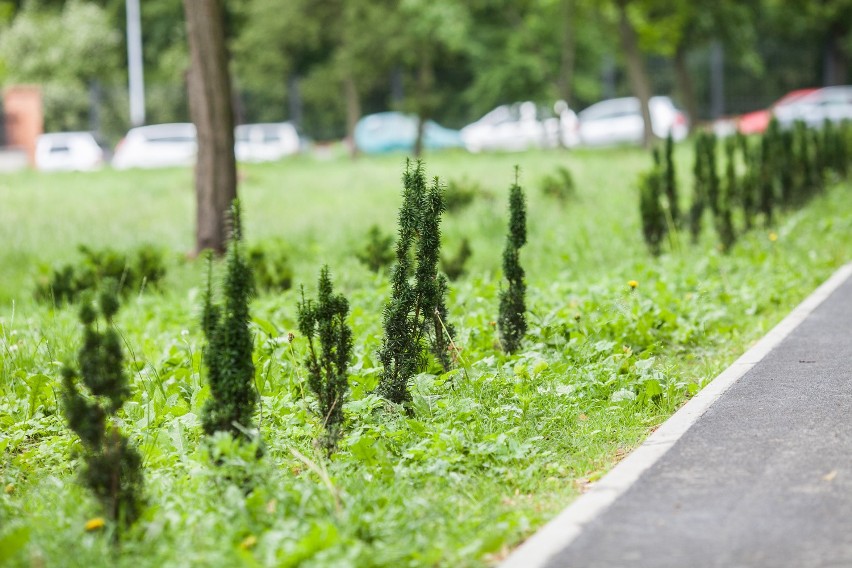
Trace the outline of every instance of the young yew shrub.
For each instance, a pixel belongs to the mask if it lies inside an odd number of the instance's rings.
[[[112,321],[119,308],[118,287],[113,280],[104,285],[96,308],[90,294],[86,294],[80,310],[80,319],[84,329],[83,344],[78,353],[77,369],[67,366],[63,368],[63,406],[69,426],[82,440],[84,463],[80,478],[98,498],[107,516],[117,522],[118,530],[131,524],[138,518],[142,503],[143,477],[141,456],[115,424],[115,417],[129,395],[128,380],[124,369],[121,341]],[[103,332],[97,328],[99,315],[104,324]]]
[[[254,366],[252,360],[253,343],[249,325],[250,320],[249,303],[254,293],[253,275],[242,249],[242,234],[240,203],[235,199],[231,209],[232,226],[226,254],[226,271],[223,283],[221,305],[214,302],[212,286],[212,257],[208,257],[208,280],[203,302],[202,326],[207,342],[203,352],[203,360],[208,372],[208,382],[211,394],[203,409],[202,423],[205,434],[212,435],[216,432],[228,432],[237,439],[253,442],[252,425],[257,397],[254,384]]]
[[[681,227],[681,214],[679,204],[679,200],[677,182],[677,175],[673,156],[674,144],[673,138],[670,131],[665,143],[664,178],[664,191],[668,204],[669,213],[671,220],[675,227]]]
[[[509,229],[503,255],[503,271],[509,286],[500,293],[498,324],[502,348],[508,353],[515,353],[519,348],[527,330],[526,309],[525,296],[526,292],[525,273],[520,263],[520,250],[526,243],[527,238],[526,223],[526,207],[524,193],[518,182],[518,170],[516,166],[515,181],[509,191]]]
[[[356,258],[373,272],[377,273],[381,270],[391,266],[395,257],[393,247],[393,237],[389,235],[384,235],[381,230],[377,225],[372,225],[368,231],[366,242],[362,249],[355,253]]]
[[[725,183],[720,185],[719,199],[716,217],[716,226],[724,252],[730,250],[736,239],[736,234],[733,219],[734,201],[738,191],[738,184],[735,159],[736,151],[736,142],[734,138],[728,137],[724,146],[726,157]]]
[[[442,256],[441,263],[442,270],[450,281],[455,281],[462,277],[467,271],[467,263],[473,252],[468,238],[463,238],[457,251],[454,256],[448,257]]]
[[[302,300],[298,307],[298,329],[308,342],[308,354],[305,361],[308,373],[308,384],[317,398],[319,405],[319,414],[323,421],[325,436],[320,440],[329,454],[333,452],[341,435],[344,418],[342,408],[349,389],[347,369],[352,356],[353,341],[352,332],[346,321],[349,311],[348,300],[342,295],[335,295],[328,267],[321,269],[318,285],[317,301],[306,300],[302,289]]]
[[[396,262],[391,271],[391,298],[385,307],[383,317],[384,336],[378,355],[383,367],[378,386],[378,393],[392,402],[402,404],[410,401],[409,381],[428,364],[427,348],[432,352],[446,370],[451,364],[447,337],[452,335],[453,329],[447,320],[447,311],[444,300],[447,290],[447,281],[437,270],[440,254],[440,220],[444,209],[442,189],[437,179],[427,188],[423,165],[418,161],[414,166],[408,161],[403,178],[403,201],[399,213],[399,232],[396,247]]]
[[[707,135],[703,132],[699,132],[695,141],[695,158],[693,171],[694,177],[694,191],[692,203],[689,212],[689,228],[693,242],[697,242],[701,234],[704,211],[708,201],[708,184],[706,160],[706,139]]]
[[[664,182],[664,175],[659,161],[655,160],[654,166],[649,171],[642,173],[639,180],[640,214],[642,224],[643,236],[650,251],[655,256],[660,254],[663,240],[667,232],[667,224],[664,209],[661,200],[662,189]]]

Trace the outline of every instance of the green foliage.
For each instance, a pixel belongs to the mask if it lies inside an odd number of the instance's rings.
[[[83,258],[76,264],[65,264],[39,276],[37,282],[34,295],[40,301],[59,305],[76,302],[84,291],[95,291],[107,280],[112,280],[118,283],[119,292],[123,294],[137,293],[150,287],[156,288],[167,272],[162,251],[152,246],[143,246],[136,250],[132,257],[109,248],[97,250],[82,245],[77,247]]]
[[[697,242],[701,233],[705,207],[712,202],[709,193],[709,183],[707,157],[708,133],[701,131],[697,135],[695,141],[693,176],[694,181],[693,198],[689,214],[689,227],[693,242]]]
[[[50,369],[78,347],[74,310],[53,310],[35,303],[21,283],[31,269],[18,258],[61,258],[69,253],[63,234],[93,242],[107,228],[85,220],[114,213],[121,231],[107,233],[112,245],[130,248],[145,230],[170,250],[188,246],[186,193],[165,190],[185,183],[187,171],[101,172],[90,175],[11,173],[0,187],[0,240],[16,244],[0,251],[4,273],[0,298],[0,487],[14,485],[12,492],[0,495],[0,542],[25,541],[7,564],[28,567],[35,557],[47,565],[75,564],[141,567],[264,564],[366,566],[476,566],[488,563],[544,524],[577,495],[577,484],[601,476],[623,451],[629,451],[827,277],[852,256],[852,193],[848,184],[830,187],[792,215],[779,210],[775,243],[762,230],[743,235],[727,256],[708,239],[653,259],[639,237],[635,181],[648,156],[631,148],[579,152],[571,159],[580,197],[572,206],[572,223],[566,223],[564,211],[543,200],[529,200],[530,238],[523,251],[531,312],[526,340],[509,362],[495,355],[494,311],[499,298],[501,249],[485,246],[505,234],[503,215],[486,203],[474,203],[461,228],[446,221],[446,236],[468,235],[476,251],[469,276],[452,287],[453,314],[469,377],[460,381],[461,369],[438,375],[420,373],[412,379],[410,413],[380,411],[385,403],[373,393],[380,366],[375,354],[382,332],[378,310],[389,286],[351,264],[351,236],[396,212],[398,156],[319,162],[308,160],[246,167],[254,183],[246,212],[264,237],[280,232],[290,242],[308,243],[296,266],[313,266],[319,258],[341,266],[334,279],[337,292],[345,281],[354,336],[346,428],[332,461],[314,441],[323,435],[307,385],[296,377],[307,342],[288,342],[287,330],[296,330],[295,312],[271,295],[252,302],[253,322],[282,322],[257,334],[254,354],[266,436],[265,459],[256,461],[251,446],[222,433],[201,446],[200,418],[209,393],[202,364],[203,334],[195,332],[187,300],[203,288],[204,263],[188,263],[172,271],[163,293],[127,303],[118,314],[126,344],[135,346],[125,365],[134,384],[121,413],[123,432],[144,451],[146,492],[152,502],[119,549],[111,550],[109,530],[83,534],[81,515],[97,514],[85,492],[76,486],[65,455],[78,441],[64,428],[53,392],[61,385]],[[433,156],[435,171],[464,171],[496,188],[506,156],[450,154]],[[558,152],[531,152],[523,155],[526,175],[535,180],[566,159]],[[223,481],[248,471],[254,482],[250,493]],[[677,166],[686,167],[689,153],[676,146]],[[294,188],[293,199],[279,200],[281,185]],[[300,204],[300,215],[286,217],[294,201]],[[117,192],[130,176],[134,191]],[[607,200],[600,201],[598,187],[607,187]],[[73,204],[87,203],[85,216]],[[150,200],[135,199],[142,189]]]
[[[211,397],[204,407],[202,422],[204,430],[209,436],[218,431],[228,432],[236,438],[252,441],[256,436],[252,429],[253,417],[257,395],[254,384],[253,343],[249,325],[250,319],[249,302],[254,292],[253,274],[242,250],[242,229],[239,201],[235,200],[231,209],[232,230],[227,246],[225,274],[222,289],[222,303],[214,303],[212,285],[212,257],[208,269],[208,281],[203,303],[201,323],[207,342],[203,355]]]
[[[527,331],[526,308],[526,290],[525,273],[520,263],[520,250],[527,242],[526,209],[524,193],[518,182],[518,167],[515,171],[515,181],[509,189],[509,228],[503,255],[503,268],[504,276],[508,283],[508,287],[500,293],[498,324],[502,348],[506,353],[513,353],[518,350]]]
[[[378,225],[372,225],[368,231],[366,243],[364,244],[363,248],[355,253],[356,258],[365,265],[372,271],[377,273],[381,270],[390,266],[395,258],[393,247],[393,237],[389,235],[384,235]]]
[[[84,327],[83,344],[78,353],[76,370],[68,366],[63,368],[63,399],[65,414],[69,427],[78,435],[83,443],[84,466],[81,472],[82,481],[98,498],[106,514],[121,527],[129,526],[139,517],[142,503],[143,480],[141,456],[120,431],[115,421],[116,415],[131,394],[125,372],[120,338],[112,321],[119,307],[116,283],[108,282],[100,295],[97,310],[93,304],[91,295],[87,295],[80,308],[80,319]],[[107,329],[100,331],[97,327],[100,314]],[[82,393],[78,386],[78,378],[86,390]]]
[[[444,194],[445,209],[448,214],[458,213],[470,205],[479,197],[486,196],[487,192],[476,181],[472,181],[467,178],[451,179],[447,184]]]
[[[451,364],[446,337],[454,330],[448,322],[444,299],[447,290],[446,279],[437,272],[440,250],[440,218],[444,210],[442,190],[437,178],[428,189],[422,163],[418,161],[413,168],[409,160],[403,178],[403,200],[399,213],[399,233],[396,248],[396,262],[391,273],[391,298],[385,307],[383,318],[384,335],[378,355],[383,367],[378,388],[379,394],[391,401],[400,404],[411,401],[408,385],[416,373],[425,368],[426,360],[423,342],[431,332],[430,348],[432,352],[445,369]],[[410,253],[414,249],[416,266],[412,266]],[[413,271],[413,283],[409,276]]]
[[[548,197],[554,198],[560,202],[564,203],[576,197],[577,192],[573,176],[567,168],[563,166],[559,166],[553,174],[546,175],[541,181],[540,186],[542,194]]]
[[[661,251],[661,246],[668,229],[665,212],[662,203],[662,198],[664,190],[665,177],[661,165],[657,159],[651,170],[640,175],[639,184],[640,209],[643,237],[653,255],[659,255]]]
[[[321,271],[318,286],[318,295],[316,301],[305,300],[303,289],[298,311],[299,332],[308,340],[309,353],[305,361],[308,372],[308,384],[319,401],[319,415],[323,422],[326,433],[322,443],[329,453],[333,452],[341,436],[344,417],[343,406],[349,390],[348,377],[348,366],[352,358],[353,339],[351,330],[346,321],[349,311],[349,303],[343,295],[334,295],[327,265]]]
[[[672,135],[670,131],[665,143],[664,175],[663,184],[670,218],[675,227],[680,227],[681,223],[681,215],[679,201],[679,194],[677,184],[677,175],[674,157],[674,143]]]
[[[293,270],[289,251],[283,242],[278,241],[267,245],[256,244],[248,248],[247,255],[247,260],[254,278],[254,282],[259,290],[270,292],[281,292],[291,289],[293,282]]]
[[[472,255],[472,250],[469,239],[467,237],[463,238],[455,255],[450,257],[442,256],[441,261],[441,269],[450,281],[456,281],[467,273],[467,263]]]

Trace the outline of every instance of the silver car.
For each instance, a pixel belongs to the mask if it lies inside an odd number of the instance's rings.
[[[117,169],[140,168],[154,168],[192,165],[195,161],[197,146],[196,127],[191,123],[172,123],[138,127],[130,130],[117,146],[112,162],[112,166]]]
[[[590,145],[637,144],[643,141],[644,127],[639,101],[635,96],[605,100],[592,105],[579,113],[579,136],[581,144]],[[671,131],[673,139],[678,142],[688,135],[688,122],[684,113],[677,109],[671,99],[665,96],[655,96],[648,100],[653,132],[658,138],[666,138]]]
[[[818,89],[797,99],[789,104],[775,107],[773,111],[780,125],[785,128],[800,120],[805,122],[809,127],[818,127],[823,125],[826,120],[837,123],[847,120],[852,120],[852,86],[834,86]]]

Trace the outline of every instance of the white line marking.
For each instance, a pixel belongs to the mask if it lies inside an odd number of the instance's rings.
[[[522,544],[501,564],[499,568],[542,568],[549,559],[576,539],[587,523],[605,510],[676,443],[683,435],[709,408],[718,398],[784,340],[795,328],[852,275],[852,262],[841,267],[756,344],[706,386],[649,436],[645,442],[618,464],[586,493],[579,497],[556,517]]]

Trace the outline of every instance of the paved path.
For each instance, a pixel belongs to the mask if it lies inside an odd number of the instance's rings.
[[[751,363],[745,355],[730,371],[729,387],[716,395],[668,446],[631,476],[629,458],[613,471],[614,487],[620,477],[631,480],[610,493],[591,491],[507,561],[506,567],[643,568],[765,567],[770,568],[852,568],[852,279],[848,265],[774,331],[775,343]],[[637,453],[654,453],[654,436]]]

